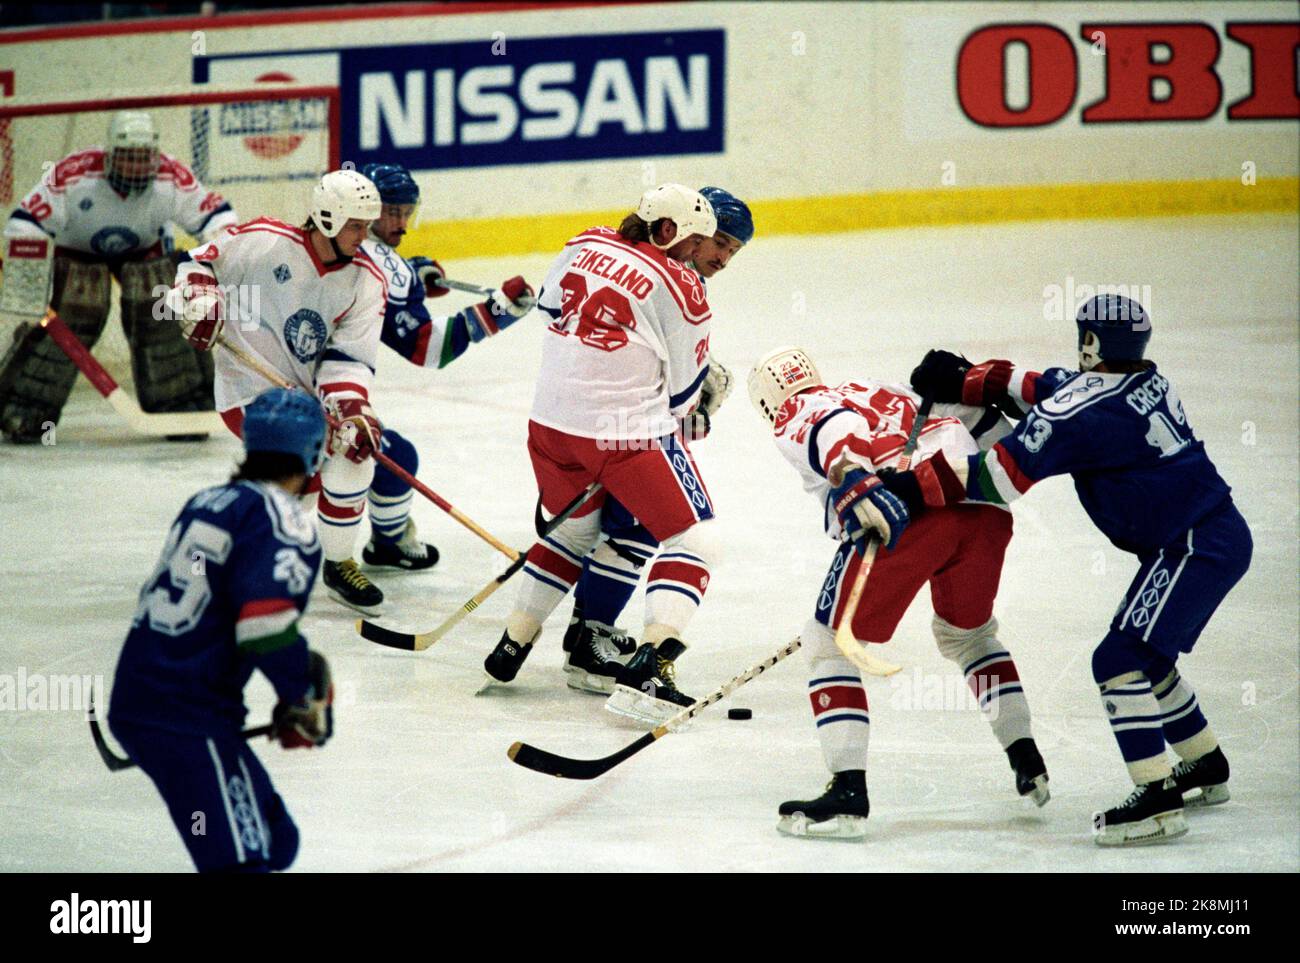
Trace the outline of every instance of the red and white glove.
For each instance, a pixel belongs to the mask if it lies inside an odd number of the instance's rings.
[[[271,738],[287,749],[321,747],[332,737],[333,728],[332,705],[334,694],[330,670],[324,657],[313,650],[308,650],[308,689],[297,702],[280,701],[273,709]]]
[[[503,282],[498,290],[491,297],[494,313],[498,315],[507,315],[512,319],[521,318],[536,306],[536,298],[533,290],[521,276],[515,276]],[[503,328],[511,322],[498,325]]]
[[[328,449],[332,455],[339,455],[359,464],[370,458],[379,447],[382,433],[382,426],[373,409],[365,399],[358,397],[338,398],[328,395],[324,400],[324,405],[332,420],[328,442]]]
[[[224,293],[213,277],[205,273],[195,272],[188,275],[179,287],[183,307],[180,322],[182,330],[188,342],[199,351],[210,351],[219,337],[224,324],[226,309]]]

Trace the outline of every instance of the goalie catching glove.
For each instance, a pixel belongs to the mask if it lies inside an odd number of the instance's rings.
[[[349,460],[359,464],[370,458],[379,447],[382,433],[382,426],[374,410],[365,399],[355,396],[340,398],[325,396],[323,402],[331,421],[328,446],[331,455],[341,455]]]
[[[852,467],[844,472],[840,484],[832,488],[830,499],[841,525],[859,554],[864,554],[868,534],[874,533],[887,549],[893,548],[910,520],[908,509],[903,500],[886,488],[878,476],[859,467]]]
[[[177,287],[180,303],[180,324],[187,341],[198,351],[209,351],[217,341],[223,328],[225,317],[225,296],[215,278],[208,274],[193,272]]]
[[[324,745],[332,735],[333,729],[332,709],[333,689],[329,667],[323,656],[313,650],[308,650],[308,689],[297,702],[280,701],[273,709],[271,738],[287,749],[320,747]]]
[[[500,289],[494,291],[488,300],[465,309],[457,316],[464,322],[470,339],[476,343],[506,328],[533,309],[536,303],[534,291],[520,275],[502,282]]]

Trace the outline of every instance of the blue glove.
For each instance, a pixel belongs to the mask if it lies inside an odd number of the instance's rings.
[[[865,554],[866,536],[872,532],[879,537],[885,548],[892,550],[911,519],[906,504],[883,484],[879,477],[860,468],[853,468],[845,473],[842,482],[831,490],[831,503],[844,529],[860,554]]]
[[[445,278],[445,273],[438,261],[422,256],[416,256],[408,259],[408,263],[413,271],[416,281],[412,286],[412,296],[419,296],[422,301],[424,297],[439,297],[450,293],[450,288],[439,286],[437,282]],[[418,294],[422,290],[424,294]]]

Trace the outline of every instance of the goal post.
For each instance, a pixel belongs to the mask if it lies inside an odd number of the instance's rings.
[[[307,212],[311,184],[327,171],[339,167],[339,91],[335,85],[257,84],[234,87],[196,85],[188,88],[130,92],[95,98],[36,97],[0,99],[0,203],[7,215],[52,164],[77,151],[104,144],[111,116],[122,109],[150,112],[160,136],[160,150],[188,165],[205,187],[223,194],[242,221],[270,215],[297,223]]]

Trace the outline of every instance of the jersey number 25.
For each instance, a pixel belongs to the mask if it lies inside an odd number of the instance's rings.
[[[205,521],[192,520],[182,534],[179,521],[173,525],[156,570],[141,594],[134,621],[138,625],[146,616],[153,631],[175,637],[192,630],[201,618],[212,598],[212,591],[206,575],[206,563],[224,564],[233,546],[230,533]],[[181,589],[181,595],[173,601],[173,589]]]

